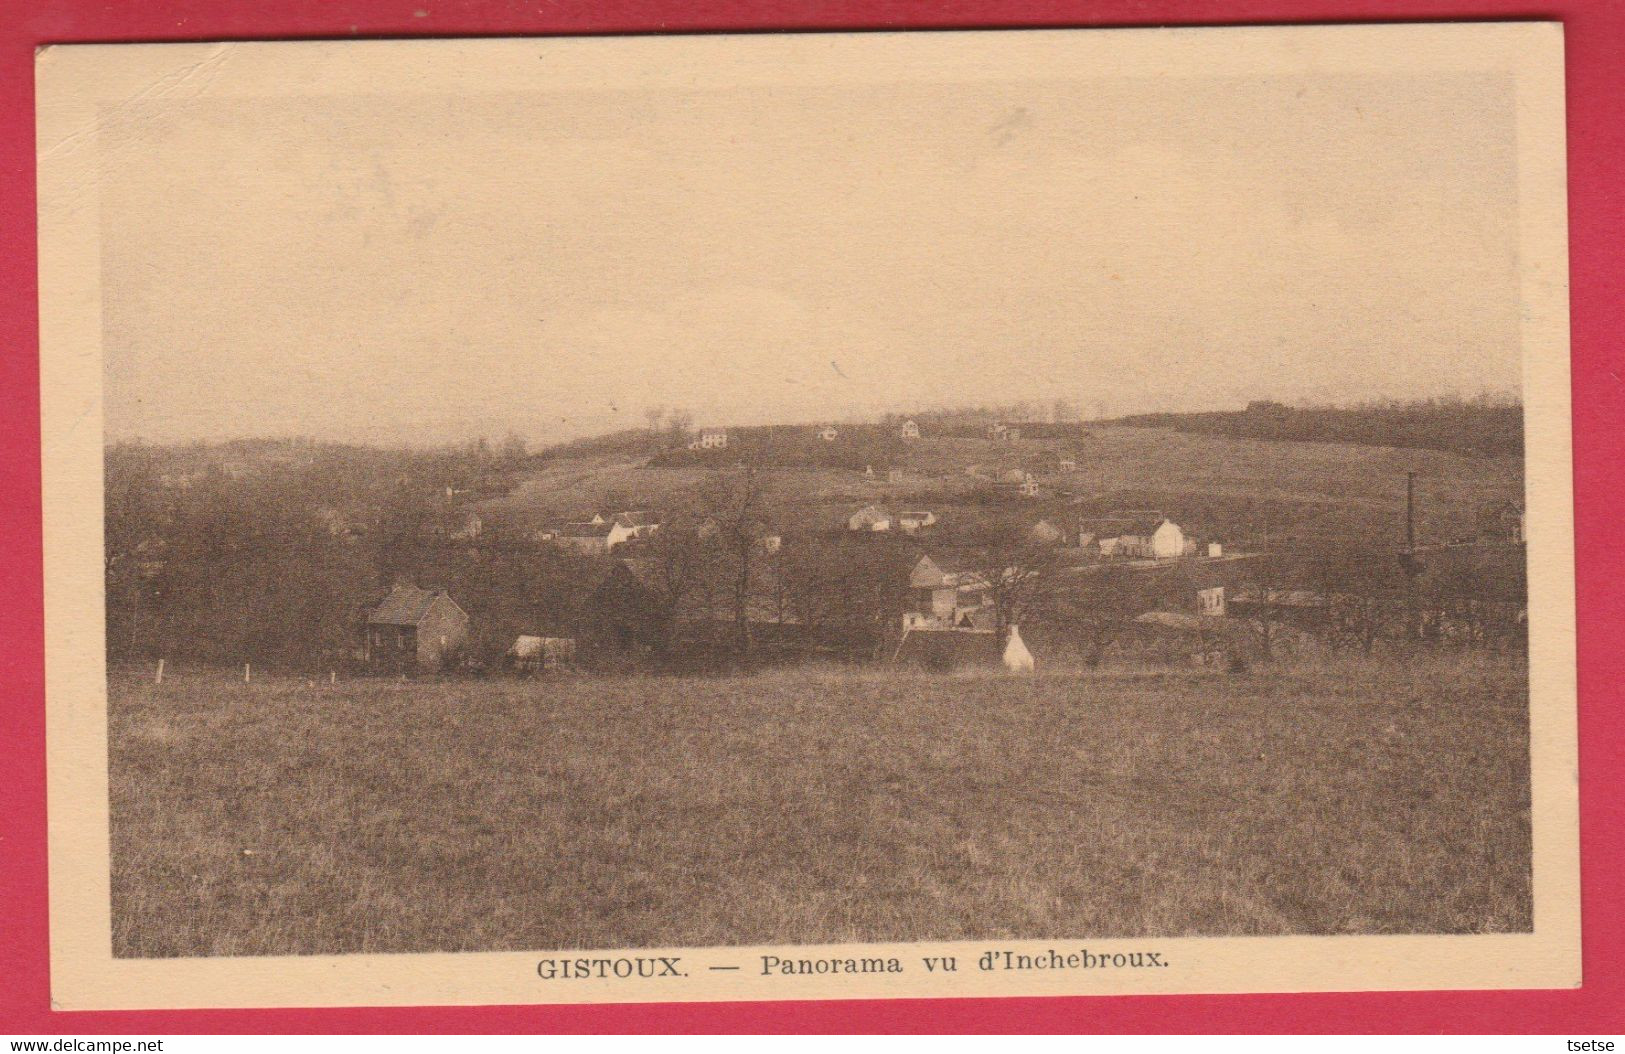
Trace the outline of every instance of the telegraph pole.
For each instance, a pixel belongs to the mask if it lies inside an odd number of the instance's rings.
[[[1420,571],[1420,564],[1415,551],[1415,471],[1406,471],[1406,482],[1405,547],[1399,558],[1400,567],[1405,577],[1405,603],[1407,636],[1416,637],[1420,629],[1416,601],[1416,578]]]

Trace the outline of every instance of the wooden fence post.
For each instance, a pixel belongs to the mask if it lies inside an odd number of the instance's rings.
[[[160,685],[162,684],[165,665],[165,658],[160,658],[157,664],[155,676],[155,683]]]
[[[246,684],[251,682],[251,670],[249,662],[244,664],[244,682]]]

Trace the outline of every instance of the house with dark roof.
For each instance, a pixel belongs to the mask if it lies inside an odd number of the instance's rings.
[[[952,627],[977,627],[992,617],[992,597],[988,581],[978,572],[960,565],[950,557],[940,553],[936,556],[922,554],[910,569],[908,583],[908,608],[903,615],[903,628]]]
[[[381,670],[439,670],[453,662],[467,642],[470,618],[444,590],[426,590],[400,582],[367,617],[364,656],[369,667]]]

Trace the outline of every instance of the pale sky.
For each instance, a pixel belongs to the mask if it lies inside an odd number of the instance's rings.
[[[701,424],[809,421],[894,410],[1066,397],[1090,413],[1233,408],[1252,398],[1329,401],[1519,390],[1515,143],[1510,79],[1455,74],[1423,77],[1080,79],[968,85],[899,84],[659,93],[580,92],[160,102],[128,108],[103,129],[102,241],[107,435],[155,440],[294,434],[344,440],[435,442],[517,431],[538,442],[638,425],[650,404],[687,407]]]

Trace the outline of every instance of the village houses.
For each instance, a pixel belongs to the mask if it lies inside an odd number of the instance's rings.
[[[1195,554],[1195,542],[1188,541],[1181,527],[1160,513],[1134,511],[1103,518],[1082,521],[1080,525],[1079,546],[1097,546],[1100,556],[1148,559],[1171,559]]]

